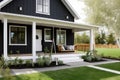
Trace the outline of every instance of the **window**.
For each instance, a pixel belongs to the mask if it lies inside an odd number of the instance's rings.
[[[26,27],[22,26],[20,26],[10,25],[9,30],[9,44],[12,45],[26,45]]]
[[[45,32],[45,37],[44,35],[45,38],[46,43],[47,42],[51,42],[52,41],[51,34],[51,29],[45,29],[44,34]]]
[[[64,30],[57,30],[57,44],[66,44],[66,31]]]
[[[46,14],[49,15],[50,13],[50,1],[48,0],[36,0],[36,13]]]

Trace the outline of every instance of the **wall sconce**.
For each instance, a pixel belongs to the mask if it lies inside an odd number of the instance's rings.
[[[21,11],[24,9],[20,6],[19,9]]]
[[[66,19],[69,19],[69,16],[66,16]]]

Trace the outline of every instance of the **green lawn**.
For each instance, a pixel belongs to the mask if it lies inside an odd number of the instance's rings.
[[[119,58],[120,60],[120,49],[116,49],[108,48],[97,48],[96,51],[97,49],[98,53],[104,56],[110,57],[109,56],[113,58]]]
[[[120,62],[115,62],[117,63],[112,63],[99,65],[98,66],[106,68],[115,70],[120,71]]]
[[[23,75],[15,76],[13,80],[120,80],[120,75],[115,74],[111,73],[98,70],[87,67],[80,67],[78,68],[64,69],[63,70],[51,71],[40,73],[25,75]],[[0,79],[0,80],[4,80],[2,79]]]

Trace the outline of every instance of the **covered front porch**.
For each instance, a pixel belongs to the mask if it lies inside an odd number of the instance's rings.
[[[34,63],[35,62],[36,62],[37,57],[38,59],[37,51],[38,47],[40,47],[39,45],[37,48],[37,43],[38,43],[36,39],[36,38],[40,37],[35,35],[37,35],[37,29],[46,28],[44,27],[51,28],[53,32],[50,33],[53,34],[51,38],[52,38],[52,41],[48,41],[50,40],[47,41],[52,43],[53,41],[56,43],[54,44],[52,44],[56,47],[57,43],[58,42],[54,40],[57,40],[58,39],[54,39],[56,38],[56,34],[57,34],[54,29],[62,30],[66,30],[66,34],[68,29],[69,30],[73,33],[75,32],[89,30],[90,32],[90,50],[93,50],[94,46],[94,39],[93,30],[98,27],[95,26],[82,24],[78,24],[73,22],[64,21],[52,19],[39,17],[29,16],[21,15],[17,14],[13,14],[0,12],[0,18],[3,24],[3,49],[2,47],[3,51],[3,55],[6,60],[11,59],[16,57],[18,56],[9,56],[9,54],[7,54],[11,51],[9,51],[9,47],[7,46],[16,46],[14,47],[18,46],[18,45],[17,44],[13,45],[10,45],[10,40],[8,38],[12,35],[8,34],[9,28],[9,24],[13,24],[17,25],[17,24],[25,26],[23,25],[31,25],[31,30],[26,30],[32,33],[30,33],[31,35],[31,39],[29,43],[26,41],[30,38],[26,37],[25,42],[25,44],[24,45],[20,45],[19,43],[19,46],[22,46],[23,46],[23,48],[27,45],[32,44],[30,45],[28,50],[30,50],[31,54],[26,56],[24,53],[22,56],[22,53],[19,57],[19,58],[24,59],[32,59]],[[69,34],[69,31],[68,32],[68,35],[66,35],[66,36],[69,41],[72,40],[69,38],[73,38],[75,37],[69,37],[67,36],[69,35],[71,36],[71,34]],[[67,45],[71,45],[73,44],[68,44],[66,39],[65,45],[66,44]],[[18,50],[22,48],[19,47],[18,47]],[[41,45],[43,43],[45,43],[41,41]],[[43,30],[42,33],[45,33]],[[57,54],[55,50],[55,54]],[[43,48],[41,51],[44,50]],[[41,37],[44,38],[46,37]],[[54,50],[55,49],[56,49],[55,47]],[[23,50],[24,52],[24,48]],[[19,54],[19,51],[18,52]]]

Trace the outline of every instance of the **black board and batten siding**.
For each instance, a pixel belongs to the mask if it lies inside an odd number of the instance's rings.
[[[20,14],[32,16],[42,17],[56,19],[60,20],[71,21],[73,22],[74,20],[74,18],[64,5],[61,1],[62,0],[50,0],[50,15],[48,15],[40,14],[36,13],[36,0],[14,0],[1,9],[1,12],[5,12],[17,14]],[[27,27],[27,44],[26,46],[22,46],[16,45],[18,46],[10,45],[9,44],[9,25],[11,25],[10,22],[8,25],[8,52],[9,54],[11,50],[14,53],[19,50],[21,54],[22,53],[32,53],[32,25],[20,24],[12,24],[12,25],[16,25],[25,26]],[[74,34],[71,29],[63,29],[66,30],[66,45],[73,45],[74,43]],[[46,28],[50,28],[50,27],[41,26],[37,26],[37,29],[41,29],[42,31],[42,51],[44,51],[44,48],[47,47],[50,49],[52,43],[50,42],[45,42],[44,39],[44,29]],[[0,22],[0,54],[3,53],[3,24],[4,23]],[[57,28],[55,28],[54,31],[54,36],[53,35],[52,38],[54,37],[55,40],[55,45],[56,43],[56,35],[57,37],[56,32]],[[21,12],[19,9],[19,7],[22,7],[23,9]],[[69,18],[68,19],[65,17],[69,16]],[[53,29],[52,26],[51,27],[51,29]],[[53,34],[52,32],[51,35]],[[1,1],[3,0],[0,0]]]
[[[31,25],[17,24],[8,24],[8,25],[13,25],[26,26],[27,28],[27,45],[22,46],[20,45],[9,45],[9,26],[8,27],[8,53],[12,52],[11,51],[16,54],[16,51],[20,51],[19,52],[24,54],[25,53],[32,53],[32,26]],[[43,26],[45,27],[41,26],[37,26],[37,29],[41,29],[42,31],[42,50],[43,52],[46,46],[48,49],[51,49],[52,42],[45,42],[44,37],[44,29],[48,28],[48,27]],[[62,30],[66,30],[66,45],[73,45],[74,43],[74,34],[71,29],[64,29]],[[0,23],[0,54],[3,53],[3,23]],[[56,35],[57,37],[56,32],[58,29],[59,28],[55,28],[54,31],[54,36],[53,35],[52,36],[53,32],[51,34],[53,39],[53,36],[55,40],[55,46],[56,44]],[[51,29],[53,30],[53,29],[49,27]]]
[[[74,18],[68,10],[61,1],[62,0],[50,0],[50,15],[47,15],[36,13],[36,0],[14,0],[1,9],[1,12],[5,12],[19,14],[27,15],[41,17],[49,18],[61,20],[70,21],[74,21]],[[22,7],[22,11],[19,10],[19,7]],[[69,19],[66,18],[68,15]]]

